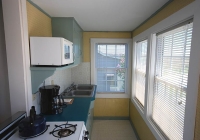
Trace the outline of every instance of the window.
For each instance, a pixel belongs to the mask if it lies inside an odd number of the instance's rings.
[[[127,45],[125,44],[96,44],[96,52],[95,65],[97,76],[97,92],[125,92],[125,87],[126,82],[125,82],[127,70]]]
[[[199,40],[200,33],[198,29],[200,21],[199,18],[199,12],[194,11],[193,9],[198,8],[197,3],[195,2],[190,4],[142,32],[133,37],[134,46],[133,47],[133,56],[132,93],[131,101],[146,124],[157,140],[191,140],[195,138],[194,133],[197,131],[195,127],[196,111],[198,110],[197,101],[198,103],[200,64],[199,62],[200,58],[199,51],[200,53]],[[135,85],[136,77],[135,73],[136,67],[136,49],[138,41],[140,41],[146,37],[148,41],[147,48],[146,71],[145,88],[144,105],[142,108],[135,96]]]
[[[147,40],[145,40],[143,41],[137,42],[136,47],[136,59],[135,76],[135,83],[134,81],[135,87],[135,97],[143,107],[144,105],[145,89],[146,66],[146,62],[147,48]]]
[[[132,39],[118,39],[111,38],[113,39],[103,38],[92,38],[91,41],[91,84],[93,84],[97,85],[97,91],[96,98],[130,98],[130,93],[131,93],[130,89],[131,85],[131,68],[130,70],[131,61]]]
[[[192,34],[193,23],[187,22],[187,24],[182,25],[173,29],[157,34],[157,38],[156,63],[154,80],[152,108],[152,120],[164,134],[164,135],[170,139],[177,140],[183,139],[184,119],[185,115],[186,95],[187,84],[189,65],[190,53]]]

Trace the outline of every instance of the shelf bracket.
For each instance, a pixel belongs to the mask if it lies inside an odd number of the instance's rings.
[[[32,70],[31,73],[32,90],[32,93],[35,94],[38,92],[39,88],[39,87],[43,82],[45,79],[53,75],[55,71],[56,70]]]

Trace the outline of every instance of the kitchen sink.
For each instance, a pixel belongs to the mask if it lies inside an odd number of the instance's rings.
[[[79,84],[75,86],[75,88],[68,92],[66,91],[63,92],[63,96],[66,97],[92,97],[94,94],[95,85]]]
[[[78,90],[74,90],[70,92],[73,94],[71,95],[75,95],[76,97],[76,95],[89,96],[92,94],[92,91],[86,91]]]
[[[94,92],[91,90],[73,90],[67,93],[65,93],[65,97],[92,97]]]
[[[76,86],[76,90],[93,90],[94,89],[94,85],[89,85],[79,84]]]

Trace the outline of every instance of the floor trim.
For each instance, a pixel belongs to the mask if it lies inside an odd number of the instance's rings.
[[[129,119],[131,125],[137,139],[140,140],[139,136],[135,127],[131,120]]]
[[[130,120],[130,118],[128,117],[95,117],[92,119],[97,120]]]

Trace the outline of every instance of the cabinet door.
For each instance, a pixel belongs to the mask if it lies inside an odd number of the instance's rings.
[[[58,17],[54,17],[53,19],[52,17],[52,36],[55,37],[62,37],[72,42],[73,42],[73,33],[74,35],[73,28],[73,18]]]
[[[87,120],[86,127],[89,132],[89,137],[91,138],[92,131],[93,121],[94,105],[94,101],[91,101],[90,106],[90,107]]]
[[[77,23],[74,18],[59,17],[55,17],[53,18],[52,19],[52,33],[53,37],[62,37],[72,42],[73,42],[74,52],[74,64],[72,65],[77,65],[81,63],[82,61],[82,32],[83,32],[79,25]]]
[[[75,62],[73,63],[77,64],[80,64],[82,61],[82,30],[74,20],[74,35],[73,39],[74,47],[75,58]]]

